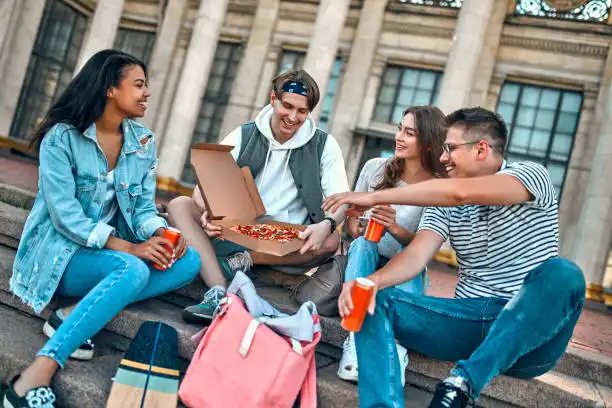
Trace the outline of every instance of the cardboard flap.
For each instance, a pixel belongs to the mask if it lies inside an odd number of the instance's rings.
[[[247,187],[243,173],[229,152],[234,148],[231,146],[201,143],[191,149],[191,163],[208,212],[212,219],[228,218],[233,219],[254,219],[258,216],[251,193]]]
[[[247,189],[250,195],[257,217],[264,215],[266,212],[263,202],[259,193],[251,172],[249,167],[242,167],[241,170],[243,174],[243,178]]]

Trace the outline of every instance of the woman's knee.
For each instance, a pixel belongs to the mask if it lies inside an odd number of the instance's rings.
[[[141,291],[145,287],[149,280],[150,272],[148,265],[141,259],[133,255],[124,253],[120,253],[121,262],[121,269],[117,271],[123,277],[130,282],[130,287],[137,293]]]
[[[191,197],[184,196],[180,196],[170,201],[167,206],[168,210],[168,215],[169,221],[172,225],[176,225],[180,224],[182,220],[186,217],[192,220],[195,216],[194,211],[194,203]]]
[[[372,252],[378,253],[378,244],[374,242],[370,241],[366,239],[362,236],[361,236],[352,241],[349,250],[349,256],[352,253],[357,252],[361,253]]]

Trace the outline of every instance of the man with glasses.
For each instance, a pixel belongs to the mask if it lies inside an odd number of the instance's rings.
[[[432,180],[408,186],[367,193],[345,193],[332,196],[324,202],[324,208],[336,208],[342,204],[352,204],[360,209],[380,204],[394,204],[426,206],[417,234],[412,243],[369,278],[376,283],[376,292],[361,331],[355,336],[360,370],[359,395],[361,407],[403,407],[404,403],[394,338],[407,348],[434,358],[457,362],[449,377],[438,385],[430,407],[462,408],[475,399],[492,379],[500,373],[529,379],[549,371],[564,353],[582,309],[585,292],[583,273],[574,263],[558,257],[558,202],[549,174],[543,166],[530,162],[507,163],[503,157],[508,138],[504,120],[497,114],[479,107],[459,110],[447,116],[448,132],[441,159],[450,178]],[[459,277],[454,300],[405,293],[392,287],[416,277],[448,237],[457,255],[459,266]],[[352,309],[350,292],[354,282],[347,282],[339,299],[340,314],[346,316]]]

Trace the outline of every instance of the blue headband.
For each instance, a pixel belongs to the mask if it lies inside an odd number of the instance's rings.
[[[308,97],[308,93],[303,83],[298,81],[290,81],[283,84],[282,89],[284,92],[288,92],[298,94],[303,96]]]

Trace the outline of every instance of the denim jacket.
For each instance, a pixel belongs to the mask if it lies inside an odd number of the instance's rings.
[[[154,201],[156,185],[156,150],[153,133],[135,121],[127,119],[122,122],[124,141],[114,172],[116,197],[119,207],[116,218],[116,228],[100,221],[106,188],[106,175],[108,168],[106,157],[97,142],[95,123],[82,133],[72,126],[62,123],[55,125],[44,137],[40,149],[39,188],[35,203],[26,222],[14,263],[10,286],[11,290],[38,313],[49,303],[73,254],[81,247],[103,248],[110,234],[132,242],[142,242],[151,237],[158,228],[167,226],[165,220],[158,216]]]

